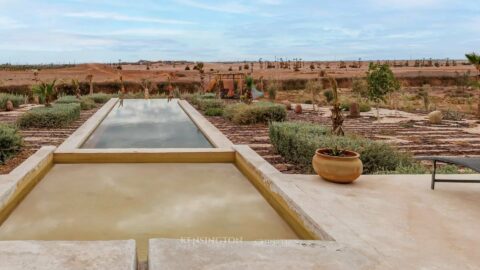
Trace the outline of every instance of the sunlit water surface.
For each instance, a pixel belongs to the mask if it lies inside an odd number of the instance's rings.
[[[176,99],[169,101],[166,99],[125,99],[117,104],[82,146],[82,148],[211,148],[212,146],[203,134],[183,110]]]

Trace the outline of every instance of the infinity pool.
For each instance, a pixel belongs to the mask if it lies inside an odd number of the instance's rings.
[[[171,163],[151,164],[56,164],[19,205],[0,227],[0,240],[103,240],[136,239],[140,261],[147,258],[148,238],[195,238],[248,240],[271,239],[299,239],[295,233],[240,171],[233,164],[215,163],[209,164]]]
[[[211,144],[200,130],[179,105],[176,99],[169,101],[166,99],[126,99],[119,101],[97,128],[90,136],[82,146],[82,148],[194,148],[212,148]]]

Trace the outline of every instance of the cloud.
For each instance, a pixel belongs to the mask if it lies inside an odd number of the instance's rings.
[[[91,11],[87,12],[72,12],[64,14],[63,16],[68,17],[78,18],[99,19],[111,20],[131,22],[156,23],[163,24],[193,24],[192,22],[179,20],[163,19],[148,17],[130,16],[116,13],[104,12],[100,12]]]
[[[371,3],[378,6],[386,7],[394,9],[401,9],[422,8],[428,8],[437,7],[443,4],[444,0],[370,0]]]
[[[6,17],[0,17],[0,29],[8,30],[9,29],[15,29],[27,27],[24,24],[10,18]]]
[[[231,13],[242,14],[250,12],[250,9],[246,6],[237,2],[230,2],[214,3],[210,3],[200,2],[192,0],[177,0],[176,2],[180,4],[181,4],[195,8],[213,11],[220,12]]]
[[[282,1],[280,0],[258,0],[257,2],[262,4],[271,5],[278,5],[282,4]]]

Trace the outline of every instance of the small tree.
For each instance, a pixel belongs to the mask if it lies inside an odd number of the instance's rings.
[[[275,80],[270,82],[269,82],[267,86],[267,89],[269,100],[273,102],[275,101],[277,94],[277,93],[281,88],[282,87],[281,83]]]
[[[419,94],[418,92],[418,97],[422,99],[424,105],[425,111],[427,111],[428,112],[430,108],[430,98],[429,94],[431,91],[431,86],[428,84],[424,84],[420,89]]]
[[[368,96],[368,85],[367,81],[363,78],[354,78],[352,82],[352,91],[356,96],[359,101],[362,98],[367,98]]]
[[[316,110],[315,104],[317,103],[317,98],[320,94],[323,89],[323,85],[321,81],[319,80],[309,80],[306,84],[306,91],[312,95],[312,99],[313,109],[315,112]]]
[[[45,100],[45,106],[50,107],[51,105],[52,98],[56,90],[55,86],[56,82],[56,80],[55,80],[51,83],[47,83],[43,82],[37,85],[33,86],[33,92]]]
[[[149,99],[150,97],[150,91],[152,84],[153,83],[149,80],[144,78],[144,79],[141,80],[141,84],[144,91],[144,97],[145,99]]]
[[[205,80],[204,63],[202,62],[198,62],[195,67],[196,67],[196,69],[200,74],[200,78],[202,90],[203,93],[205,88],[204,78]]]
[[[331,110],[332,114],[331,116],[332,122],[332,133],[335,135],[339,136],[343,136],[344,135],[343,126],[344,119],[341,111],[338,96],[338,85],[336,79],[332,77],[328,77],[329,82],[332,89],[333,97],[333,106]]]
[[[381,118],[380,117],[379,112],[379,106],[381,101],[385,102],[386,95],[390,93],[400,89],[400,84],[395,77],[388,64],[370,64],[369,69],[367,73],[368,95],[368,99],[376,104],[377,115],[377,119]]]
[[[471,64],[474,65],[478,72],[478,75],[475,84],[472,85],[478,89],[480,89],[480,84],[479,80],[480,76],[480,55],[473,52],[474,53],[468,54],[466,54],[466,57]],[[480,117],[480,104],[479,102],[477,109],[477,116]]]
[[[479,73],[477,77],[480,77],[480,55],[473,52],[474,53],[468,54],[466,54],[466,57],[470,64],[474,65],[478,72]]]
[[[89,89],[89,94],[92,95],[93,95],[94,91],[93,93],[93,76],[94,75],[90,74],[86,76],[86,79],[89,83],[90,91]]]
[[[77,99],[80,99],[81,94],[79,81],[76,79],[72,79],[72,85],[75,90],[75,92]]]

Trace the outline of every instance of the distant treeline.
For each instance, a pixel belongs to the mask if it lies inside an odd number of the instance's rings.
[[[111,94],[117,94],[121,89],[121,84],[117,80],[112,82],[103,82],[93,83],[94,91],[95,93],[100,92]],[[5,85],[0,87],[0,93],[5,93],[18,94],[30,96],[32,95],[31,85]],[[182,93],[194,93],[200,86],[200,82],[175,82],[177,83],[172,83],[173,87],[178,87]],[[56,86],[58,96],[59,95],[75,95],[75,87],[71,84],[65,83],[61,83]],[[142,85],[139,82],[125,81],[124,86],[127,92],[135,93],[143,91]],[[167,91],[168,82],[158,82],[153,84],[152,89],[150,89],[150,94],[159,94],[166,93]],[[81,94],[85,95],[89,93],[89,84],[86,82],[81,82],[79,83]]]
[[[0,64],[0,70],[9,71],[19,71],[32,70],[53,69],[65,68],[74,67],[77,65],[73,64],[52,64],[54,63],[48,64],[28,65],[16,65],[7,63],[5,64]]]
[[[402,77],[398,78],[403,87],[420,87],[426,84],[433,86],[463,86],[467,84],[469,80],[475,79],[471,76],[463,75],[465,76],[428,76]],[[94,83],[94,92],[112,93],[118,93],[121,89],[121,84],[117,81],[99,82]],[[4,85],[0,87],[0,93],[6,93],[19,94],[32,96],[31,85]],[[305,89],[306,83],[310,80],[306,79],[287,79],[278,81],[282,83],[282,90],[286,91],[293,90],[300,90]],[[183,93],[192,93],[200,89],[200,82],[196,81],[190,82],[176,82],[172,83],[173,87],[177,87]],[[59,95],[75,95],[75,87],[71,84],[63,83],[57,85],[57,91]],[[124,81],[125,91],[133,93],[143,91],[142,85],[138,82],[128,81]],[[150,94],[161,94],[167,91],[168,82],[155,82],[150,90]],[[340,88],[351,88],[353,79],[350,77],[338,77],[337,81]],[[86,82],[80,82],[80,89],[82,94],[89,94],[89,84]],[[327,77],[322,79],[325,88],[330,87]],[[268,85],[269,80],[264,80],[265,85]]]

